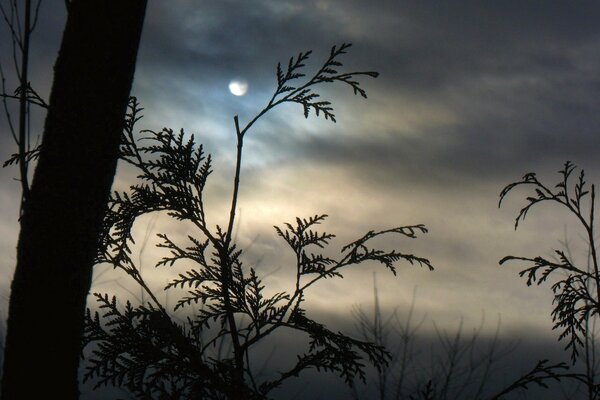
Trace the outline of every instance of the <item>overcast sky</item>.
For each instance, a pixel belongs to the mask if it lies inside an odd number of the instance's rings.
[[[352,306],[372,307],[374,271],[385,310],[407,310],[416,287],[416,313],[429,317],[423,329],[432,331],[434,323],[452,332],[462,319],[470,330],[485,318],[484,331],[493,332],[501,318],[501,337],[555,341],[559,334],[552,332],[550,287],[528,288],[518,276],[519,265],[497,265],[504,255],[548,256],[567,236],[578,261],[586,260],[581,231],[566,214],[541,207],[515,232],[513,223],[526,192],[516,193],[498,210],[498,195],[502,187],[529,172],[538,172],[543,180],[556,183],[558,170],[567,159],[584,168],[591,183],[600,178],[600,22],[600,3],[589,1],[416,2],[343,0],[149,1],[132,93],[146,108],[139,128],[181,128],[196,135],[215,159],[215,171],[207,188],[209,221],[223,224],[229,200],[235,148],[234,114],[244,124],[265,106],[276,87],[275,66],[304,50],[314,50],[306,71],[319,67],[332,46],[347,42],[354,44],[342,60],[348,70],[374,70],[382,74],[376,79],[360,79],[369,99],[353,96],[349,86],[323,87],[320,93],[334,104],[337,124],[312,115],[306,120],[299,105],[284,105],[264,116],[248,133],[242,179],[237,238],[241,246],[247,246],[246,262],[257,266],[275,288],[284,287],[293,271],[292,256],[271,227],[296,218],[325,213],[331,216],[323,228],[338,235],[332,246],[336,250],[369,230],[422,223],[431,231],[415,240],[392,240],[383,244],[431,259],[436,271],[401,264],[397,278],[375,264],[347,272],[346,279],[320,286],[309,294],[310,312],[350,323]],[[62,1],[44,1],[32,44],[31,84],[47,99],[65,18]],[[0,170],[0,293],[7,298],[15,256],[19,191],[16,168]],[[189,230],[160,215],[140,222],[138,232],[168,232],[183,237]],[[0,117],[0,157],[3,161],[15,150],[3,113]],[[12,64],[7,30],[0,35],[0,61],[9,75]],[[245,96],[236,97],[227,90],[231,79],[244,79],[249,85]],[[152,266],[160,252],[148,246],[141,255],[144,265]],[[121,168],[114,184],[122,189],[131,183],[132,174]],[[109,291],[114,281],[106,275],[96,280],[96,290]],[[160,287],[167,277],[146,275]],[[33,126],[42,129],[40,115]]]

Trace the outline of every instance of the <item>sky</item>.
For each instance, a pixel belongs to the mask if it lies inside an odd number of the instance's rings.
[[[375,264],[348,270],[343,280],[328,282],[308,293],[308,312],[351,331],[355,307],[372,308],[374,279],[383,312],[406,314],[414,297],[414,315],[423,316],[422,335],[456,331],[461,324],[467,332],[481,326],[482,334],[492,337],[496,329],[506,342],[547,344],[547,352],[561,356],[557,332],[552,331],[550,286],[528,287],[518,275],[520,264],[498,265],[504,255],[549,256],[566,241],[578,261],[585,263],[586,248],[581,229],[570,216],[553,207],[535,209],[515,232],[514,221],[527,192],[516,192],[498,209],[500,189],[529,172],[536,172],[544,182],[557,183],[557,172],[568,159],[584,169],[591,184],[600,178],[600,161],[597,156],[600,139],[600,3],[589,1],[418,2],[342,0],[162,1],[149,1],[132,92],[145,108],[140,128],[159,130],[168,127],[194,134],[216,161],[206,191],[209,222],[224,225],[231,189],[235,152],[234,115],[244,125],[266,105],[276,87],[276,65],[303,51],[314,50],[306,67],[308,74],[320,66],[334,44],[353,43],[343,59],[345,71],[379,71],[379,78],[360,78],[369,99],[353,96],[351,88],[332,84],[317,89],[334,107],[337,123],[312,115],[305,120],[300,104],[285,104],[264,115],[248,133],[244,153],[236,239],[245,250],[245,261],[259,269],[272,289],[286,288],[293,270],[293,255],[276,236],[272,226],[317,214],[330,215],[322,229],[337,234],[331,254],[368,231],[423,223],[430,231],[414,240],[391,238],[381,245],[429,258],[435,271],[399,264],[397,277]],[[32,44],[31,85],[48,99],[52,72],[66,16],[62,2],[43,2]],[[0,292],[4,317],[15,258],[19,189],[14,167],[0,170]],[[192,231],[163,215],[141,220],[136,227],[141,238],[164,231],[182,238]],[[139,251],[148,279],[159,288],[170,275],[151,268],[161,253],[150,244]],[[93,290],[131,289],[126,277],[98,268]],[[5,114],[0,114],[0,158],[4,160],[17,150],[8,130]],[[0,61],[7,72],[9,89],[15,86],[7,30],[0,37]],[[113,186],[121,191],[133,182],[134,173],[120,166]],[[244,96],[233,96],[227,88],[232,79],[245,79],[249,89]],[[33,117],[34,133],[43,130],[43,114]]]

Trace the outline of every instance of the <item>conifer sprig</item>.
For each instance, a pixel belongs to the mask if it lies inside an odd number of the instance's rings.
[[[227,228],[209,227],[202,195],[211,169],[211,159],[196,142],[194,136],[164,128],[160,131],[144,130],[142,140],[136,140],[134,130],[143,110],[135,97],[130,102],[121,145],[121,159],[139,170],[138,181],[128,192],[116,192],[111,196],[104,223],[97,260],[120,268],[133,278],[150,297],[150,301],[135,307],[128,302],[122,308],[116,299],[105,294],[94,293],[100,312],[87,311],[85,341],[94,345],[84,379],[96,379],[96,386],[113,385],[126,388],[138,398],[266,399],[270,391],[308,368],[335,373],[351,386],[356,378],[364,380],[367,363],[381,369],[390,359],[383,347],[332,331],[308,317],[303,307],[307,289],[322,279],[341,278],[345,267],[371,261],[379,262],[395,273],[397,263],[402,261],[434,268],[427,259],[393,250],[386,251],[370,247],[370,240],[381,235],[397,234],[411,239],[427,231],[421,224],[371,232],[344,247],[338,260],[315,251],[327,249],[335,235],[315,230],[328,216],[322,215],[296,219],[295,224],[286,223],[283,228],[275,227],[276,232],[290,247],[296,258],[295,286],[291,290],[269,291],[255,268],[244,266],[243,252],[234,242],[232,234],[236,212],[244,135],[255,121],[278,104],[291,101],[303,105],[305,117],[310,109],[336,122],[329,101],[320,101],[313,87],[320,83],[341,82],[351,86],[355,94],[367,96],[354,77],[362,75],[377,77],[375,72],[341,73],[339,58],[351,45],[344,44],[332,49],[329,57],[315,75],[304,84],[296,85],[294,81],[304,76],[302,69],[311,52],[300,53],[296,58],[291,58],[285,73],[278,64],[276,93],[266,107],[241,130],[236,115],[237,156],[230,214]],[[190,222],[197,230],[182,245],[161,232],[158,245],[166,254],[156,262],[156,267],[186,268],[167,283],[163,290],[177,292],[179,296],[172,309],[163,304],[147,284],[131,256],[134,241],[132,230],[137,219],[143,215],[162,211],[176,220]],[[251,367],[249,354],[253,347],[277,330],[293,330],[308,336],[309,346],[292,368],[259,382]],[[174,316],[174,311],[188,313],[183,322]],[[215,347],[231,349],[215,353]]]
[[[331,102],[326,100],[321,100],[321,95],[315,91],[317,85],[324,83],[332,83],[339,82],[351,86],[355,95],[367,98],[366,92],[355,78],[362,76],[377,78],[380,73],[372,71],[339,72],[343,64],[339,59],[352,46],[349,42],[341,45],[332,47],[328,58],[314,75],[303,84],[296,81],[306,76],[303,69],[313,51],[300,52],[296,58],[290,57],[284,73],[281,63],[278,63],[276,72],[277,80],[277,87],[272,97],[268,103],[244,128],[239,130],[242,137],[250,127],[261,117],[270,110],[283,103],[290,102],[302,105],[305,118],[309,117],[311,108],[317,117],[322,114],[325,119],[337,122]]]
[[[320,100],[320,95],[314,91],[314,86],[321,83],[338,81],[351,86],[354,94],[367,98],[366,92],[360,86],[359,82],[353,79],[358,76],[363,75],[375,78],[379,76],[378,72],[370,71],[341,73],[337,70],[344,65],[338,60],[352,44],[345,43],[338,47],[333,45],[328,58],[318,71],[306,83],[295,86],[295,80],[306,76],[301,70],[305,66],[304,62],[309,58],[311,51],[301,53],[295,58],[290,58],[286,72],[283,74],[281,63],[277,64],[277,75],[278,87],[273,97],[269,103],[269,107],[286,102],[294,102],[303,105],[304,115],[307,119],[312,108],[317,116],[322,113],[324,118],[336,122],[330,102],[325,100]]]
[[[527,204],[519,211],[515,221],[515,230],[532,208],[544,202],[554,203],[567,210],[573,215],[583,228],[590,251],[590,267],[579,267],[565,251],[555,250],[556,260],[551,260],[543,256],[531,257],[506,256],[500,261],[500,265],[513,260],[533,265],[522,270],[519,276],[526,277],[528,285],[536,284],[540,285],[558,272],[558,279],[551,286],[554,296],[552,316],[554,324],[553,328],[560,331],[559,339],[567,342],[565,349],[569,351],[574,364],[580,356],[586,337],[589,333],[587,321],[598,315],[600,308],[598,297],[600,293],[600,275],[596,251],[594,228],[595,200],[595,185],[588,186],[585,180],[585,174],[582,169],[573,184],[570,179],[577,167],[568,160],[558,173],[561,179],[552,188],[542,183],[533,172],[525,174],[521,180],[510,184],[503,188],[500,194],[499,206],[513,189],[523,186],[533,188],[533,194],[526,197]]]

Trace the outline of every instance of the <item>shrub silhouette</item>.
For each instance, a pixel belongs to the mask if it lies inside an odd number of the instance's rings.
[[[554,294],[552,317],[554,324],[553,329],[560,331],[559,340],[566,342],[565,350],[569,352],[573,366],[582,356],[585,364],[585,373],[568,375],[586,385],[588,399],[597,399],[600,395],[600,388],[594,381],[596,376],[595,345],[594,341],[595,335],[594,328],[600,308],[599,296],[600,292],[600,271],[598,263],[596,240],[594,231],[595,207],[595,186],[586,183],[584,170],[580,170],[578,176],[572,177],[577,167],[568,160],[559,172],[560,180],[552,186],[542,183],[533,172],[525,174],[521,180],[509,184],[500,192],[499,207],[512,190],[525,185],[533,190],[533,194],[525,198],[527,203],[519,212],[515,221],[515,230],[525,218],[531,209],[542,203],[551,203],[567,210],[576,220],[583,229],[589,250],[588,265],[580,266],[574,260],[568,248],[564,250],[554,250],[555,258],[539,256],[534,257],[508,256],[500,260],[500,264],[511,261],[523,262],[528,266],[518,274],[526,279],[527,285],[540,284],[552,280],[551,289]]]
[[[136,98],[131,99],[121,149],[121,159],[140,170],[139,182],[131,187],[128,193],[115,192],[110,199],[97,262],[110,264],[121,269],[143,289],[151,300],[136,307],[129,302],[121,308],[115,296],[94,293],[100,312],[87,310],[85,344],[95,344],[86,366],[85,380],[96,379],[96,386],[113,385],[125,388],[139,399],[155,398],[262,399],[288,379],[307,369],[336,373],[350,386],[355,379],[365,379],[365,363],[381,370],[391,356],[382,346],[334,332],[307,316],[304,305],[307,289],[324,279],[340,278],[347,267],[371,261],[378,262],[395,274],[397,263],[403,261],[433,269],[428,259],[395,250],[382,250],[372,245],[373,239],[386,235],[414,238],[428,230],[422,225],[404,226],[369,232],[343,247],[339,258],[331,258],[318,251],[327,247],[334,234],[316,231],[327,215],[316,215],[275,227],[276,234],[289,246],[296,259],[295,288],[269,296],[256,270],[243,266],[242,251],[232,240],[240,178],[243,140],[252,125],[267,112],[283,102],[300,103],[306,118],[312,112],[334,122],[336,118],[330,102],[322,99],[315,89],[317,84],[339,82],[350,85],[355,95],[367,97],[356,78],[361,76],[378,77],[376,72],[337,72],[342,66],[340,56],[345,54],[350,44],[333,47],[323,66],[303,84],[296,83],[305,76],[302,69],[311,52],[300,53],[289,60],[287,67],[277,66],[277,89],[267,105],[242,128],[236,115],[237,157],[230,212],[227,227],[211,229],[206,223],[203,193],[207,179],[211,172],[211,158],[192,136],[186,140],[183,130],[178,133],[166,128],[161,131],[145,131],[144,146],[134,139],[134,128],[142,110]],[[151,212],[165,212],[175,219],[191,223],[197,230],[197,236],[189,236],[187,245],[177,243],[164,234],[159,234],[161,248],[169,252],[156,265],[161,268],[185,261],[196,265],[166,284],[165,290],[185,289],[188,293],[178,300],[173,310],[167,309],[146,283],[131,257],[132,228],[137,218]],[[250,350],[281,329],[293,330],[307,336],[309,343],[307,352],[296,355],[296,365],[269,380],[258,381],[250,365]],[[214,357],[210,351],[219,343],[231,347],[229,354]],[[176,319],[172,312],[179,309],[191,310],[186,321]]]

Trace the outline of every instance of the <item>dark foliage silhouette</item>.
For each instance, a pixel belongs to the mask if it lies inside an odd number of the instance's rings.
[[[595,209],[595,186],[586,184],[584,169],[577,175],[573,176],[577,166],[567,161],[559,172],[561,178],[557,184],[549,186],[541,182],[534,173],[526,173],[521,180],[508,185],[500,192],[500,204],[513,189],[523,186],[533,189],[533,194],[525,198],[527,203],[520,211],[515,220],[515,230],[525,218],[531,209],[542,203],[552,203],[568,211],[572,215],[583,230],[589,250],[588,265],[584,266],[578,265],[568,250],[554,250],[555,258],[539,256],[534,257],[508,256],[501,259],[500,264],[511,261],[523,262],[528,266],[518,274],[526,279],[527,285],[540,284],[549,281],[554,295],[552,317],[554,324],[553,329],[560,331],[559,340],[566,342],[565,350],[569,352],[573,365],[583,356],[585,364],[585,374],[573,376],[585,383],[589,400],[600,398],[600,390],[594,379],[596,374],[593,349],[593,325],[591,321],[597,319],[599,310],[600,278],[594,229]]]
[[[342,66],[340,58],[351,45],[333,46],[323,66],[305,83],[298,83],[310,51],[291,58],[285,68],[277,65],[277,89],[267,105],[241,129],[237,115],[234,119],[237,139],[237,153],[230,212],[227,227],[211,229],[207,224],[203,193],[207,179],[211,172],[211,159],[193,137],[167,129],[160,131],[145,131],[144,146],[134,138],[134,125],[141,117],[141,109],[136,98],[131,99],[121,146],[121,159],[140,170],[139,181],[126,193],[115,192],[110,200],[98,263],[107,263],[123,270],[144,290],[151,300],[137,306],[128,302],[121,308],[115,296],[94,293],[100,311],[87,310],[85,341],[93,347],[88,360],[85,379],[96,381],[96,386],[113,385],[127,388],[136,398],[190,398],[237,399],[266,398],[271,391],[307,369],[335,373],[350,386],[357,379],[365,379],[366,363],[380,369],[388,362],[389,353],[381,346],[333,331],[308,316],[303,304],[309,288],[325,279],[339,278],[348,267],[372,261],[380,263],[395,274],[397,263],[403,261],[433,269],[428,259],[394,250],[383,250],[373,245],[373,239],[393,235],[403,238],[414,238],[427,231],[423,225],[405,226],[369,232],[343,247],[337,259],[321,253],[335,236],[317,229],[327,216],[316,215],[275,227],[275,231],[295,255],[295,283],[292,290],[269,294],[256,269],[243,265],[242,250],[234,243],[233,232],[240,179],[243,140],[249,129],[260,117],[278,105],[287,102],[300,103],[306,118],[312,112],[334,122],[335,116],[330,102],[322,99],[315,89],[317,84],[339,82],[349,85],[355,94],[367,97],[356,78],[363,76],[378,77],[376,72],[337,72]],[[155,264],[162,268],[184,263],[188,271],[179,274],[166,285],[165,291],[184,291],[172,310],[164,306],[145,281],[131,257],[132,228],[137,218],[151,212],[165,212],[175,219],[192,223],[198,235],[190,235],[188,244],[175,243],[167,234],[159,234],[161,247],[169,253]],[[279,330],[295,331],[308,337],[308,347],[304,353],[296,355],[296,365],[260,382],[252,368],[250,350]],[[214,349],[224,344],[230,351],[216,356]],[[186,320],[179,320],[172,314],[177,310],[186,312]]]

